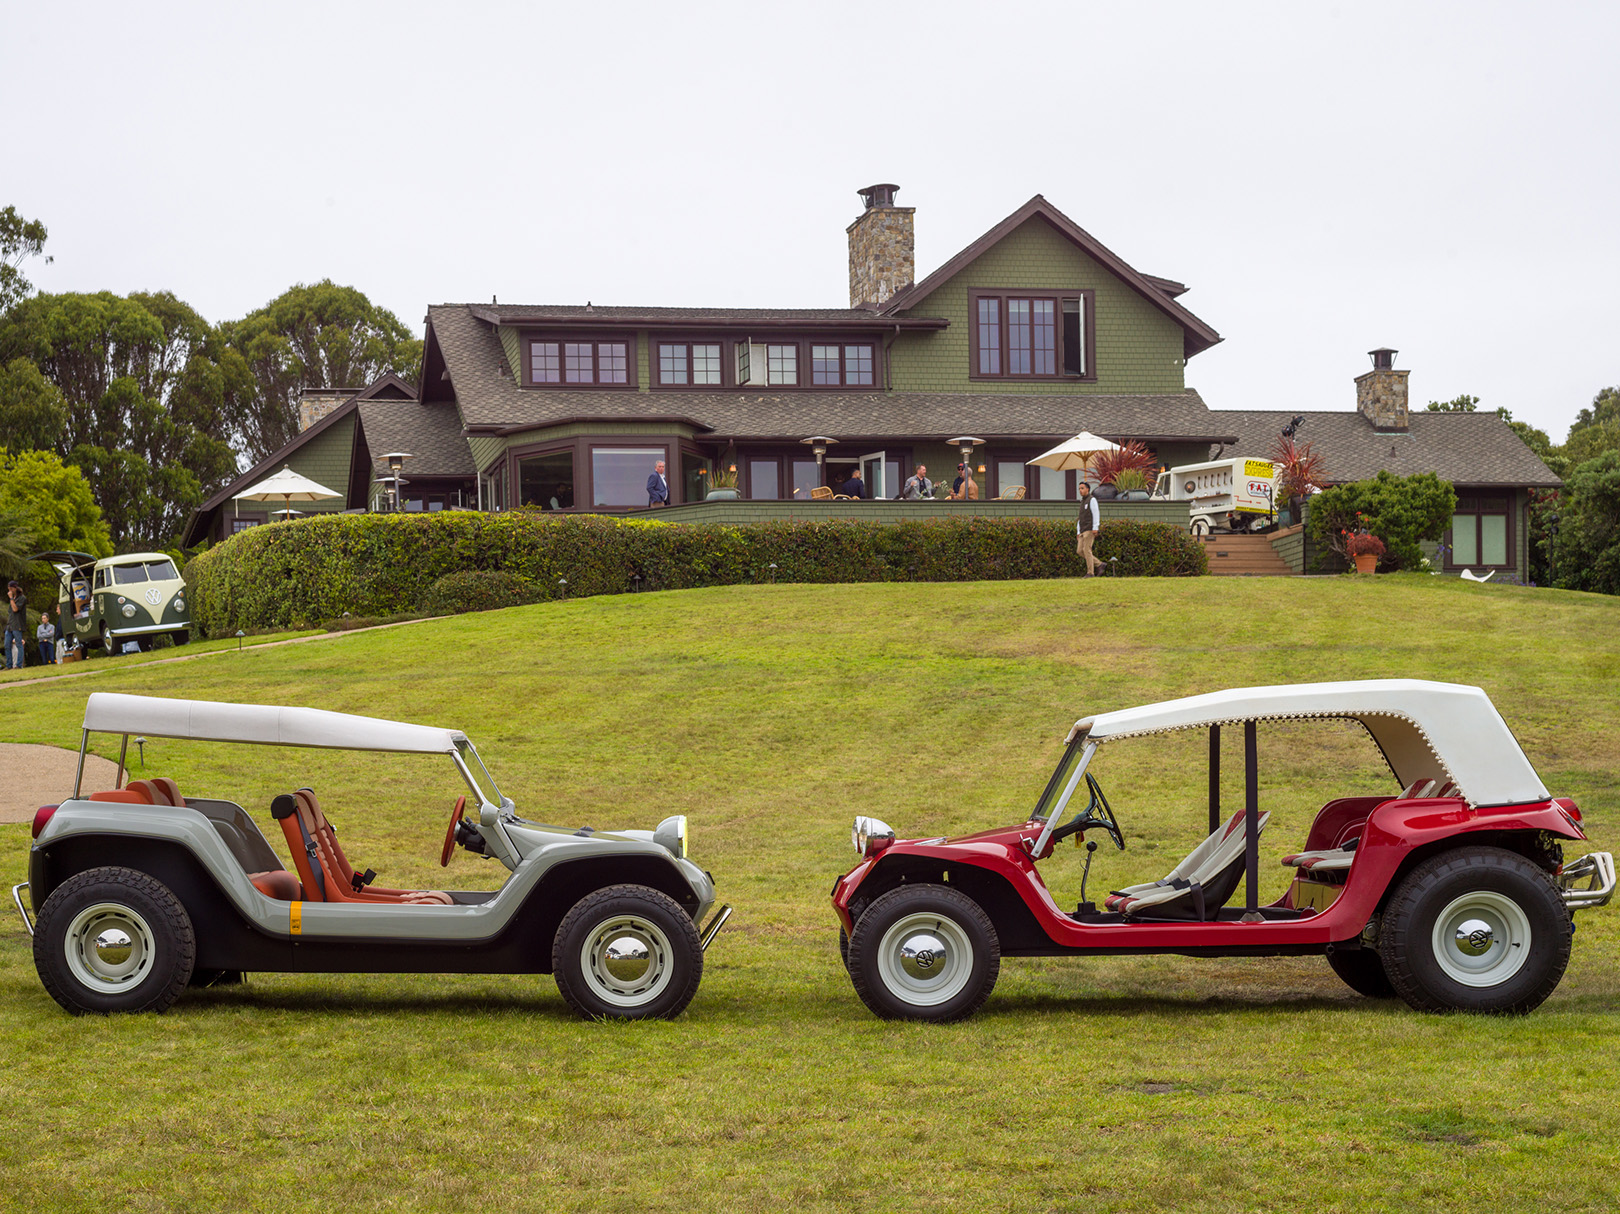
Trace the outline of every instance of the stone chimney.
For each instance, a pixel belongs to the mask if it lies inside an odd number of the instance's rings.
[[[1409,371],[1392,369],[1397,350],[1381,348],[1369,352],[1373,362],[1373,370],[1356,378],[1358,411],[1372,422],[1376,431],[1404,433],[1409,430],[1408,383]]]
[[[851,307],[879,305],[913,283],[915,271],[913,219],[915,209],[894,206],[894,196],[899,186],[887,183],[869,186],[858,191],[866,209],[846,230],[849,239],[850,295]]]
[[[306,387],[301,390],[298,409],[299,417],[299,433],[307,430],[332,412],[360,390],[351,388],[323,389]]]

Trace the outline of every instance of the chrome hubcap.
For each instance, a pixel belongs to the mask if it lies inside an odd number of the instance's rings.
[[[1438,964],[1446,976],[1462,985],[1479,988],[1495,986],[1510,980],[1526,963],[1533,942],[1528,917],[1518,903],[1508,896],[1492,891],[1473,891],[1450,902],[1435,919],[1431,944]]]
[[[593,993],[603,1000],[619,1007],[636,1007],[653,999],[667,986],[671,978],[671,945],[663,931],[647,919],[637,916],[616,916],[596,925],[581,948],[580,959],[582,972]]]
[[[902,917],[884,933],[878,945],[878,969],[885,986],[898,997],[917,1006],[934,1006],[947,1002],[962,991],[971,978],[973,951],[971,942],[961,926],[951,919],[935,914],[920,913]]]
[[[155,958],[155,943],[152,931],[143,917],[127,906],[105,903],[85,908],[70,922],[64,940],[65,957],[70,973],[87,988],[107,993],[129,990],[140,983],[151,971]]]

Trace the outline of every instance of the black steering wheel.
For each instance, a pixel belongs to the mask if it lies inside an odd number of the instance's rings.
[[[1101,828],[1107,832],[1118,850],[1125,850],[1123,834],[1096,777],[1088,772],[1086,776],[1086,782],[1091,795],[1088,806],[1067,823],[1053,831],[1053,842],[1088,829]]]

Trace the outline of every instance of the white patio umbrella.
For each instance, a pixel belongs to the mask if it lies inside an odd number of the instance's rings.
[[[1086,431],[1082,432],[1027,462],[1028,465],[1036,465],[1060,471],[1078,470],[1084,472],[1095,455],[1108,451],[1121,449],[1119,445]]]
[[[290,510],[292,501],[310,502],[343,497],[343,494],[333,491],[291,470],[289,466],[284,465],[283,469],[262,481],[233,496],[235,500],[268,501],[279,499],[284,500],[284,509]]]
[[[1097,436],[1088,430],[1083,430],[1073,438],[1066,438],[1050,451],[1044,451],[1028,462],[1044,468],[1055,468],[1060,472],[1079,472],[1083,478],[1092,463],[1092,458],[1106,451],[1119,451],[1119,444]]]

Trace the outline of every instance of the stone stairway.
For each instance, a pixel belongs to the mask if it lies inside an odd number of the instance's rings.
[[[1273,548],[1270,535],[1236,535],[1218,534],[1201,541],[1205,546],[1210,574],[1222,576],[1293,576],[1293,572]]]

